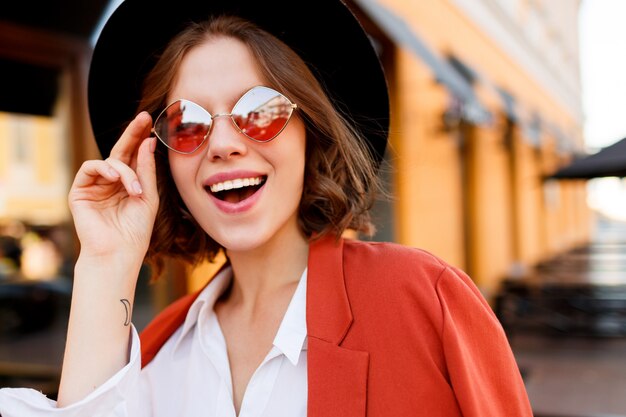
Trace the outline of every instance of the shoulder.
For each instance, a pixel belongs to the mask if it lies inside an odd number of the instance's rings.
[[[343,252],[343,271],[346,289],[355,324],[351,329],[351,341],[358,345],[376,343],[384,333],[385,339],[401,346],[409,346],[413,349],[421,349],[436,358],[440,368],[443,369],[442,342],[447,324],[456,323],[450,318],[458,315],[477,318],[488,312],[487,305],[481,298],[479,291],[468,276],[439,257],[425,250],[392,243],[362,242],[345,240]]]
[[[155,317],[142,332],[140,336],[141,341],[142,361],[142,367],[146,366],[156,355],[171,336],[181,325],[184,321],[190,306],[198,296],[199,292],[195,293],[189,294],[180,298],[168,306]]]
[[[386,327],[391,323],[401,324],[405,328],[419,328],[422,335],[430,327],[430,334],[440,334],[444,328],[444,324],[459,323],[458,317],[476,318],[483,316],[497,328],[497,321],[489,305],[471,278],[462,270],[451,265],[442,259],[425,250],[392,243],[344,241],[344,276],[348,295],[353,311],[368,317],[364,322],[371,323],[381,317]]]
[[[399,302],[405,300],[429,306],[435,310],[440,310],[441,305],[446,303],[442,298],[462,299],[468,296],[486,305],[475,283],[463,270],[451,265],[439,257],[425,250],[393,243],[345,240],[343,253],[344,275],[348,289],[352,296],[362,294],[364,299],[369,299],[374,294],[382,295],[387,293],[387,298]]]
[[[371,242],[351,240],[344,240],[344,265],[349,270],[355,270],[363,274],[377,274],[387,277],[393,276],[397,279],[413,279],[418,276],[434,284],[445,271],[452,268],[447,262],[435,255],[425,250],[388,242]]]
[[[191,307],[201,294],[205,292],[211,282],[221,274],[229,270],[230,264],[225,264],[219,269],[203,288],[193,293],[184,296],[178,299],[161,311],[146,327],[141,333],[142,367],[150,362],[176,330],[184,323]]]

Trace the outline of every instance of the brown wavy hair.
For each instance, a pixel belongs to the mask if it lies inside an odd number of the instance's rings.
[[[365,140],[334,107],[318,81],[300,57],[280,40],[247,20],[231,16],[219,16],[205,22],[191,24],[170,42],[145,80],[139,110],[145,110],[155,115],[165,106],[168,93],[172,87],[181,62],[188,51],[214,37],[223,36],[235,38],[246,44],[258,63],[267,85],[283,93],[298,105],[298,115],[303,120],[306,131],[306,153],[305,180],[299,210],[299,225],[304,236],[316,238],[329,234],[339,237],[347,228],[368,235],[373,234],[374,228],[371,222],[369,211],[380,188],[372,156],[365,144]],[[157,179],[160,202],[157,219],[146,259],[157,271],[161,271],[165,257],[177,258],[192,264],[213,259],[222,248],[197,223],[186,208],[170,174],[166,147],[158,146],[156,151]]]

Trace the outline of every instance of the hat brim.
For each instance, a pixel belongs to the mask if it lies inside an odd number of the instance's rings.
[[[386,146],[389,123],[389,102],[386,80],[375,49],[359,22],[348,8],[340,0],[320,0],[301,2],[286,0],[261,1],[257,0],[125,0],[108,19],[97,41],[90,66],[88,85],[88,103],[92,127],[101,155],[106,157],[128,123],[138,110],[143,80],[155,63],[158,55],[172,38],[191,22],[200,22],[217,15],[234,15],[248,19],[286,43],[304,60],[325,89],[337,109],[356,123],[356,127],[366,139],[377,163],[382,160]]]

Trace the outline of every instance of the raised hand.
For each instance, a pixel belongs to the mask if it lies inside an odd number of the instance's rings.
[[[128,363],[129,355],[130,323],[136,284],[142,262],[148,247],[158,206],[154,152],[157,140],[150,137],[151,116],[143,111],[132,121],[112,150],[109,159],[86,161],[77,173],[68,198],[81,246],[80,255],[76,263],[67,340],[57,406],[63,407],[81,400]]]
[[[147,112],[141,112],[129,125],[113,148],[109,157],[105,160],[91,160],[84,163],[76,175],[68,197],[70,207],[81,246],[81,257],[106,257],[131,256],[135,262],[141,262],[147,250],[158,206],[154,153],[156,142],[155,137],[150,137],[151,117]]]

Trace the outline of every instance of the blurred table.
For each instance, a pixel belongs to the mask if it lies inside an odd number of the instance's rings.
[[[594,244],[572,250],[539,264],[522,275],[505,279],[500,290],[495,299],[495,312],[508,333],[523,331],[545,332],[560,335],[573,335],[593,337],[616,337],[626,336],[626,244],[617,244]]]

